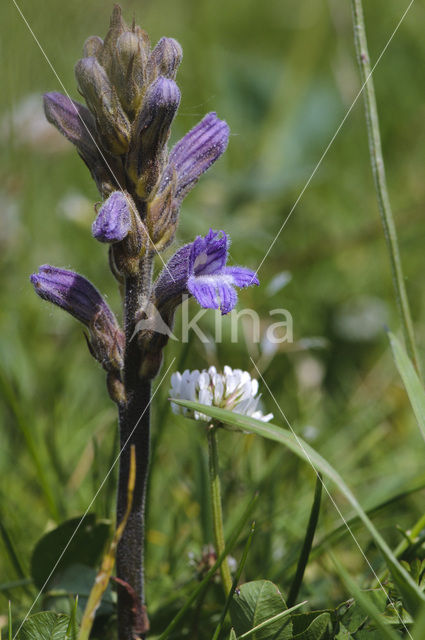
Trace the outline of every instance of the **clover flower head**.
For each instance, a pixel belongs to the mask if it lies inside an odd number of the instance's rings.
[[[261,395],[258,394],[258,381],[250,376],[249,372],[238,369],[233,369],[229,366],[225,366],[222,373],[217,372],[216,367],[212,366],[207,370],[196,370],[192,371],[186,370],[182,374],[178,372],[172,373],[170,394],[171,398],[198,402],[207,406],[222,408],[266,422],[270,421],[274,416],[270,413],[265,415],[258,408]],[[176,414],[181,414],[192,419],[211,422],[211,418],[205,414],[198,411],[194,411],[171,402],[172,411]]]

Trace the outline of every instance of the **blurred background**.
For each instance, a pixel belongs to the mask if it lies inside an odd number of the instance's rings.
[[[170,343],[162,371],[176,358],[170,371],[228,365],[253,371],[252,356],[296,433],[305,438],[339,470],[366,509],[401,494],[389,507],[380,509],[373,520],[393,547],[403,538],[397,527],[410,528],[423,513],[423,445],[390,353],[385,328],[400,331],[388,260],[372,182],[362,100],[358,101],[264,262],[262,260],[359,90],[348,0],[232,0],[122,0],[124,18],[145,27],[154,43],[163,35],[177,38],[185,53],[178,77],[183,99],[171,134],[173,143],[212,109],[229,123],[232,133],[228,151],[184,202],[178,236],[179,245],[212,228],[226,230],[232,238],[231,261],[258,270],[261,285],[241,293],[239,308],[254,308],[260,315],[263,340],[254,344],[250,321],[241,319],[238,343],[230,341],[230,318],[223,323],[223,343],[214,344],[214,313],[206,314],[199,324],[212,339],[206,346],[193,335],[189,345]],[[106,34],[112,3],[91,0],[18,2],[53,71],[11,0],[0,6],[2,66],[0,100],[1,180],[0,414],[2,419],[0,457],[0,614],[5,612],[10,597],[18,614],[31,600],[31,587],[13,587],[14,582],[29,577],[33,545],[50,526],[84,512],[108,470],[117,447],[115,408],[105,392],[103,373],[89,355],[78,322],[38,300],[29,282],[29,275],[45,262],[74,269],[92,280],[119,313],[119,300],[104,246],[92,240],[90,230],[98,193],[74,148],[43,120],[41,93],[62,90],[58,77],[72,97],[78,99],[72,70],[87,36]],[[425,183],[423,179],[425,98],[425,8],[417,1],[374,72],[388,180],[420,352],[425,347],[424,252]],[[169,375],[160,387],[153,408],[153,463],[149,506],[147,586],[151,610],[161,610],[174,592],[194,579],[194,564],[212,535],[205,484],[206,442],[201,425],[172,415],[167,406]],[[231,527],[255,491],[261,492],[255,515],[257,528],[244,579],[271,578],[286,592],[302,541],[314,489],[314,471],[288,452],[251,436],[222,433],[221,442],[226,526]],[[378,57],[408,4],[407,0],[368,0],[365,12],[372,63]],[[319,552],[307,573],[303,593],[313,607],[334,606],[347,596],[327,558]],[[334,548],[341,562],[364,586],[372,577],[352,538],[344,536]],[[264,337],[276,308],[286,308],[293,317],[293,343],[272,346]],[[101,518],[114,518],[114,473],[90,508]],[[317,538],[317,543],[341,524],[333,505],[325,496]],[[275,423],[286,427],[282,414],[263,384],[262,408],[275,414]],[[377,571],[382,561],[359,527],[355,533]],[[328,487],[345,516],[350,518],[350,508],[332,487]]]

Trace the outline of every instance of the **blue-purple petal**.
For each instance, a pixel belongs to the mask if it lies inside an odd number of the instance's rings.
[[[75,317],[81,322],[88,326],[93,322],[96,316],[100,314],[107,319],[111,324],[115,323],[115,316],[98,290],[84,277],[72,271],[57,268],[50,265],[44,265],[39,268],[38,273],[32,274],[30,278],[36,293],[43,299],[49,301],[63,309]]]
[[[256,273],[249,269],[237,266],[225,267],[228,253],[229,237],[222,231],[215,231],[211,229],[205,237],[198,236],[192,243],[183,247],[175,253],[161,273],[155,285],[155,296],[158,307],[165,307],[168,303],[175,307],[180,302],[179,297],[188,292],[193,295],[202,308],[220,309],[223,314],[227,314],[235,307],[237,300],[236,286],[242,288],[259,283]]]
[[[209,233],[203,238],[199,235],[192,244],[192,249],[189,266],[189,272],[198,275],[204,275],[217,273],[223,269],[226,263],[227,259],[229,241],[227,235],[222,231],[216,232],[210,229]]]
[[[170,153],[167,167],[164,174],[163,184],[167,184],[174,171],[177,175],[177,183],[175,195],[177,201],[181,202],[202,174],[223,154],[227,147],[229,135],[229,128],[226,122],[219,119],[213,111],[204,117],[202,121],[186,134],[173,148]]]
[[[228,313],[236,306],[237,300],[237,293],[233,286],[225,282],[223,282],[218,285],[218,295],[220,299],[220,309],[223,316]]]
[[[205,308],[218,309],[219,307],[219,302],[216,291],[217,287],[217,284],[214,277],[207,277],[209,278],[190,276],[186,285],[188,290],[197,300],[201,307]]]
[[[244,267],[233,266],[231,267],[225,267],[224,272],[225,273],[232,276],[234,284],[240,288],[243,288],[254,285],[259,285],[259,281],[257,277],[255,272],[249,269]]]

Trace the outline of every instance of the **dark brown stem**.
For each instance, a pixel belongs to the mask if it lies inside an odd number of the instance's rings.
[[[152,255],[145,257],[141,265],[140,276],[127,276],[125,285],[124,318],[126,342],[123,379],[127,402],[119,407],[120,454],[117,506],[117,525],[122,521],[126,507],[131,445],[135,445],[136,459],[136,480],[132,507],[125,530],[117,549],[116,564],[117,578],[127,584],[136,595],[136,602],[132,603],[127,591],[123,586],[118,586],[118,640],[131,640],[138,635],[145,638],[145,631],[142,612],[145,599],[144,584],[144,519],[146,488],[149,464],[150,422],[149,409],[151,393],[151,381],[140,377],[141,356],[136,337],[133,338],[136,314],[142,298],[150,293],[152,266]]]

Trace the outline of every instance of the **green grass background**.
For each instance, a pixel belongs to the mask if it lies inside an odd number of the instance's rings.
[[[24,613],[31,595],[6,584],[29,574],[29,560],[34,543],[55,522],[84,512],[108,470],[115,449],[116,413],[105,392],[103,373],[88,354],[79,324],[37,299],[27,278],[43,262],[75,269],[90,278],[119,312],[119,301],[103,247],[91,238],[90,229],[98,194],[74,149],[16,120],[23,99],[62,88],[11,0],[4,0],[0,8],[1,221],[0,364],[0,523],[13,543],[22,571],[13,562],[3,535],[0,545],[0,614],[5,613],[10,597],[17,613]],[[314,429],[313,445],[341,472],[366,509],[425,481],[423,445],[391,356],[384,325],[397,332],[399,324],[370,170],[362,100],[358,101],[258,273],[262,286],[240,293],[240,307],[252,307],[260,313],[263,331],[273,321],[270,309],[287,308],[294,319],[294,342],[271,354],[251,341],[248,323],[237,344],[230,343],[229,322],[224,324],[225,342],[204,347],[195,337],[188,348],[176,343],[168,345],[162,374],[175,356],[174,367],[202,368],[212,364],[252,369],[251,354],[295,431],[304,437]],[[182,244],[210,228],[225,229],[232,237],[232,261],[256,270],[359,89],[348,0],[284,0],[166,0],[122,1],[124,17],[142,24],[155,43],[162,35],[175,37],[185,49],[178,79],[183,98],[171,139],[176,141],[208,111],[214,110],[230,124],[232,134],[228,151],[184,202],[177,243]],[[424,119],[425,8],[416,1],[376,70],[375,79],[388,179],[420,352],[424,349]],[[206,439],[200,424],[172,416],[167,408],[168,378],[159,389],[153,407],[154,461],[150,489],[147,559],[147,593],[153,611],[194,576],[187,554],[198,555],[212,536],[205,481]],[[255,515],[257,528],[243,579],[270,578],[287,591],[303,536],[314,489],[314,473],[289,453],[249,435],[221,434],[225,521],[229,529],[257,488],[261,492]],[[68,92],[77,99],[73,70],[87,35],[105,35],[112,4],[93,0],[67,2],[21,0],[18,4]],[[348,595],[327,558],[321,555],[309,566],[302,595],[315,607],[333,606]],[[371,58],[376,61],[408,3],[391,0],[369,0],[365,6]],[[393,547],[402,539],[397,527],[408,528],[423,514],[423,493],[417,492],[381,511],[374,520]],[[343,565],[362,586],[371,583],[371,573],[349,536],[333,548]],[[113,478],[98,495],[92,510],[102,517],[113,517]],[[325,497],[317,540],[341,524],[332,504]],[[355,532],[376,569],[382,561],[361,528]],[[283,270],[292,273],[290,283],[273,295],[267,286]],[[284,419],[265,388],[262,405],[284,426]],[[200,322],[206,331],[214,332],[212,311]],[[77,195],[82,205],[67,216],[67,203]],[[334,490],[334,499],[348,518],[351,510]]]

